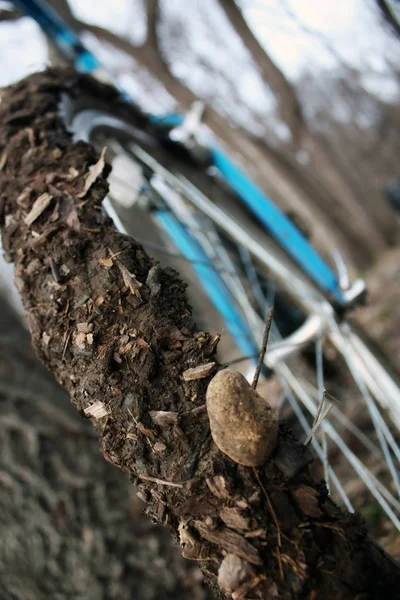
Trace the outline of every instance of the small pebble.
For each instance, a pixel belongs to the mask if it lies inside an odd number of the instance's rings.
[[[255,467],[263,465],[275,450],[278,430],[278,420],[267,401],[260,396],[249,384],[243,375],[237,371],[221,370],[211,381],[207,389],[206,402],[212,437],[219,449],[237,463],[242,465]]]

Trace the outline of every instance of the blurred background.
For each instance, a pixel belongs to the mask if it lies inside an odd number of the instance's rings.
[[[397,0],[184,0],[52,0],[51,4],[81,36],[82,40],[149,112],[186,111],[196,98],[206,102],[205,122],[226,149],[285,211],[291,214],[325,256],[333,246],[340,250],[352,272],[369,278],[370,305],[357,313],[360,321],[400,367],[400,256],[399,245],[400,173],[400,35]],[[167,536],[140,518],[140,506],[128,481],[100,458],[92,428],[73,411],[68,399],[34,359],[10,282],[13,272],[5,262],[1,263],[0,338],[0,598],[34,599],[39,598],[206,598],[199,571],[181,557]],[[35,22],[14,10],[10,2],[0,2],[0,86],[6,86],[47,65],[62,62]],[[382,530],[379,537],[393,553],[400,552],[389,531]]]

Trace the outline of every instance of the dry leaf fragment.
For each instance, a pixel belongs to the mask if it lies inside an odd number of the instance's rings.
[[[99,419],[109,414],[109,412],[102,401],[96,401],[95,403],[89,406],[84,409],[84,412],[86,416],[90,416],[96,419]]]
[[[193,368],[188,369],[183,372],[182,377],[184,381],[190,381],[204,378],[208,376],[213,373],[216,368],[216,362],[210,362]]]
[[[25,218],[24,223],[29,226],[33,224],[33,223],[44,211],[48,206],[52,200],[53,196],[47,193],[42,193],[37,199],[34,203],[31,210]]]
[[[106,147],[104,147],[101,152],[100,157],[97,163],[93,166],[89,172],[85,177],[85,183],[83,189],[77,196],[77,198],[81,198],[85,197],[90,188],[96,180],[102,173],[105,166],[105,161],[104,156],[105,158]]]
[[[103,258],[100,258],[99,261],[102,265],[103,266],[108,269],[112,267],[113,265],[113,261],[112,257],[107,257]]]
[[[142,285],[136,278],[135,274],[130,273],[128,269],[117,259],[117,265],[120,270],[125,285],[130,291],[133,295],[141,299],[141,296],[139,290]]]
[[[5,149],[1,156],[0,161],[0,172],[3,169],[7,161],[8,155],[6,150]]]

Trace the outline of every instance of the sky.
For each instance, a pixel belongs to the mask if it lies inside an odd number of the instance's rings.
[[[371,92],[392,100],[398,93],[398,86],[388,74],[387,59],[398,63],[400,58],[400,45],[397,39],[390,39],[383,31],[378,20],[374,0],[237,0],[248,22],[261,42],[287,76],[294,82],[304,68],[322,69],[335,67],[337,59],[320,40],[320,36],[324,36],[340,58],[347,64],[365,72],[363,82]],[[229,57],[244,67],[246,62],[240,57],[237,40],[229,33],[229,24],[221,20],[217,0],[185,0],[184,9],[181,0],[162,0],[161,5],[164,12],[186,27],[191,43],[186,49],[186,54],[197,52],[200,56],[213,55],[213,67],[230,68]],[[5,85],[44,65],[47,58],[46,46],[38,27],[27,18],[17,23],[2,23],[0,31],[0,85]],[[143,0],[69,0],[70,7],[80,20],[109,28],[116,34],[126,38],[135,45],[143,42],[146,32],[146,24]],[[249,103],[255,102],[254,97],[266,102],[267,91],[261,89],[256,78],[248,68],[247,80],[243,80],[246,96],[241,99]],[[192,71],[190,85],[194,87],[210,83],[204,82],[201,71]],[[216,33],[223,33],[227,52],[218,47]],[[172,67],[178,72],[186,67],[181,56],[180,65],[177,59]],[[294,15],[295,20],[288,18],[288,11]],[[309,35],[305,34],[304,27],[308,29]]]

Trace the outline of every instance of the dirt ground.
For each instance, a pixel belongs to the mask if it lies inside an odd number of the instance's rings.
[[[368,287],[369,293],[367,306],[358,310],[357,317],[360,323],[365,327],[369,334],[383,349],[399,373],[400,371],[400,246],[397,246],[384,254],[368,275]]]

